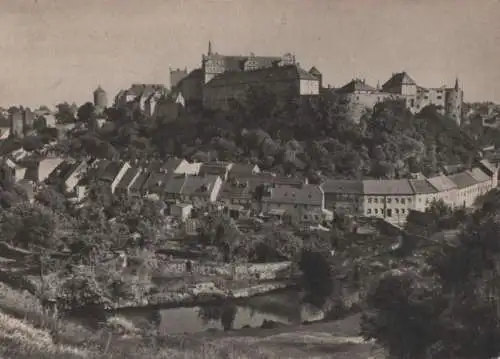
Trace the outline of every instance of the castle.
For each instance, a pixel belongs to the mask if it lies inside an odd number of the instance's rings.
[[[423,108],[430,105],[434,105],[440,113],[454,119],[460,125],[462,119],[463,101],[463,91],[457,78],[454,87],[448,87],[444,86],[436,88],[428,88],[420,86],[405,72],[392,74],[392,77],[380,87],[378,84],[376,88],[366,84],[365,80],[355,79],[335,91],[345,97],[354,120],[358,121],[366,108],[371,108],[380,102],[389,99],[399,99],[405,101],[406,107],[413,113],[417,113]]]
[[[287,53],[282,56],[257,56],[251,52],[248,56],[234,56],[222,55],[213,51],[211,42],[209,42],[207,54],[203,54],[200,68],[194,70],[189,73],[185,70],[175,69],[170,71],[172,91],[181,93],[187,105],[202,105],[208,108],[227,108],[232,100],[240,101],[244,100],[248,90],[252,85],[264,86],[269,91],[279,96],[289,93],[298,96],[313,96],[318,95],[322,84],[322,74],[314,67],[308,71],[302,69],[292,53]]]

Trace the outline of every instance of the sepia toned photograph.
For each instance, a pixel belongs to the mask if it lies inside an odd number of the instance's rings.
[[[0,359],[500,359],[500,0],[48,0],[0,0]]]

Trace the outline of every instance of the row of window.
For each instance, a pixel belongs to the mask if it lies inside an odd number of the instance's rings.
[[[412,203],[412,198],[408,197],[407,198],[403,198],[395,197],[394,200],[395,203],[399,203],[404,204],[407,203],[405,202]],[[384,198],[380,198],[380,199],[377,197],[372,198],[370,196],[367,201],[369,202],[367,203],[384,203]],[[391,203],[393,199],[391,197],[387,197],[386,199],[385,197],[385,203]]]
[[[406,214],[406,210],[404,208],[402,209],[389,209],[379,208],[381,209],[376,208],[374,210],[373,208],[373,213],[376,215],[380,214],[383,215],[385,214],[388,217],[392,217],[393,214],[398,215],[404,215]],[[367,215],[371,215],[372,214],[372,209],[367,209]]]

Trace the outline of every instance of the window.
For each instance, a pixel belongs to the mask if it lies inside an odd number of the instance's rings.
[[[371,209],[367,209],[367,214],[371,214]]]
[[[384,209],[382,208],[381,207],[380,212],[383,216],[384,214]]]
[[[405,213],[405,209],[401,209],[401,213],[404,214]]]
[[[389,196],[386,200],[386,203],[391,203],[391,199]]]
[[[399,203],[399,198],[395,198],[395,203]]]
[[[392,217],[392,209],[387,209],[387,217]]]
[[[374,198],[374,203],[378,203],[378,198]]]
[[[368,198],[368,203],[372,203],[372,198]]]
[[[398,214],[399,214],[399,209],[395,209],[395,213]]]
[[[437,96],[437,99],[440,100],[442,99],[442,96]]]
[[[405,204],[405,198],[402,198],[401,200],[401,204]]]
[[[374,209],[375,214],[378,214],[378,209]]]
[[[410,107],[414,107],[415,105],[415,101],[416,100],[412,99],[410,101]]]

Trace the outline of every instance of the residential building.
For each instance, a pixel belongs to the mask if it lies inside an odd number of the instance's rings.
[[[141,174],[142,170],[136,166],[131,166],[125,173],[124,175],[118,184],[114,192],[118,195],[122,195],[127,196],[131,193],[131,189],[136,180],[138,179]]]
[[[223,183],[221,177],[213,175],[200,176],[176,175],[169,180],[166,184],[164,190],[166,202],[171,204],[176,203],[190,203],[197,208],[203,207],[209,204],[215,204],[219,198]]]
[[[429,178],[427,180],[437,191],[435,198],[437,200],[443,200],[445,204],[446,204],[453,208],[456,202],[456,191],[457,187],[455,183],[448,177],[441,173],[440,175]]]
[[[478,197],[495,188],[498,183],[498,168],[485,160],[481,160],[476,167],[447,176],[440,175],[429,178],[421,176],[410,179],[388,180],[329,180],[322,184],[325,195],[325,201],[327,208],[339,213],[347,213],[355,215],[380,218],[394,225],[403,225],[410,210],[425,211],[436,200],[441,200],[451,207],[472,207]]]
[[[230,177],[239,178],[237,177],[251,176],[260,173],[260,169],[258,165],[239,163],[234,163],[230,169],[228,175]]]
[[[364,203],[363,204],[365,216],[372,216],[382,218],[389,222],[397,224],[403,224],[410,210],[415,209],[414,202],[414,192],[408,180],[363,180]]]
[[[320,223],[328,217],[328,211],[325,210],[324,194],[320,185],[304,185],[300,188],[286,186],[280,187],[266,187],[261,203],[261,213],[273,215],[283,218],[287,215],[293,219],[301,223]]]
[[[437,198],[438,191],[427,179],[423,178],[424,179],[410,179],[409,182],[411,187],[412,187],[415,194],[415,205],[414,210],[418,211],[423,212],[429,207],[429,204]]]
[[[216,161],[212,162],[207,162],[202,164],[200,168],[199,174],[200,176],[213,175],[220,176],[225,182],[227,179],[230,171],[233,165],[232,163],[220,161]]]
[[[49,177],[64,161],[62,158],[59,158],[47,158],[43,159],[35,164],[31,167],[27,169],[24,178],[27,181],[31,181],[35,185],[41,184],[41,183],[46,181]]]
[[[328,209],[338,213],[354,215],[363,215],[363,181],[335,180],[330,180],[323,183],[321,186],[324,192],[325,200],[325,207]]]
[[[191,215],[191,213],[193,209],[193,205],[188,203],[175,203],[177,204],[172,204],[170,207],[170,215],[178,219],[183,222],[185,222]]]
[[[17,164],[9,158],[3,158],[1,161],[1,174],[2,180],[7,180],[16,183],[24,179],[25,174],[27,170],[26,167]]]

